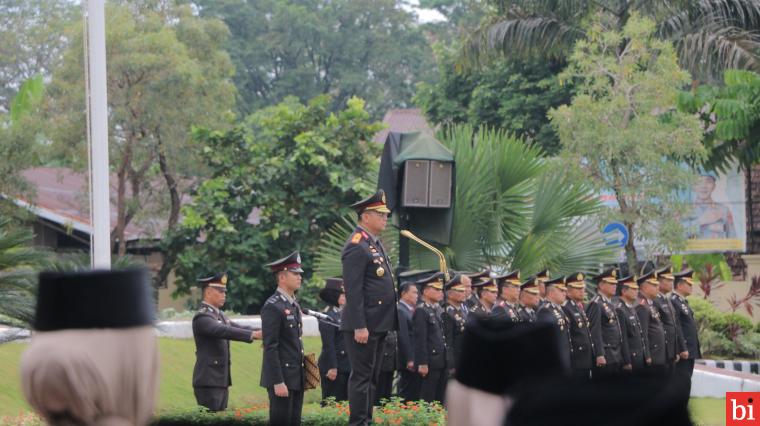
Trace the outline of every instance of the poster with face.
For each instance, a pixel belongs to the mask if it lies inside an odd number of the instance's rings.
[[[707,172],[701,173],[693,186],[685,195],[691,207],[690,212],[682,218],[681,222],[687,234],[687,251],[698,252],[737,251],[745,251],[746,243],[745,179],[743,174],[737,170],[732,170],[722,174]]]

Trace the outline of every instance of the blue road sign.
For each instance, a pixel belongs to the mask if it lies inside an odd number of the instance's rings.
[[[605,241],[608,246],[619,247],[624,247],[627,243],[629,238],[629,234],[627,229],[624,224],[617,222],[613,222],[606,225],[603,229],[603,234],[605,234]]]

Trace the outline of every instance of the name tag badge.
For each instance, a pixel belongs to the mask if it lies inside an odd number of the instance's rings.
[[[292,315],[287,315],[286,319],[289,320],[293,320],[295,319],[294,315],[290,314]]]

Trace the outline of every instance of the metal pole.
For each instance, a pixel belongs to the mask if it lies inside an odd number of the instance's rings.
[[[89,121],[88,131],[90,144],[91,216],[92,229],[91,260],[93,269],[111,269],[110,220],[108,126],[105,32],[105,0],[88,0],[86,11],[87,48],[86,53],[88,100],[87,104]]]

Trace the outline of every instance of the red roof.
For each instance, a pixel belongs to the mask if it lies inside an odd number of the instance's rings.
[[[18,197],[14,201],[19,205],[28,209],[38,216],[89,234],[90,228],[88,189],[87,175],[68,168],[44,167],[39,167],[26,170],[22,172],[23,177],[29,182],[33,190],[33,198]],[[168,217],[161,220],[156,219],[134,220],[125,228],[125,240],[148,239],[160,238],[161,232],[165,226]],[[115,175],[111,175],[110,181],[111,193],[111,225],[115,226],[117,219],[117,211],[115,202],[116,186],[117,181]]]
[[[383,121],[388,127],[377,133],[373,139],[375,142],[384,143],[389,132],[400,132],[404,133],[420,131],[428,131],[433,132],[420,109],[392,109],[386,112]]]

